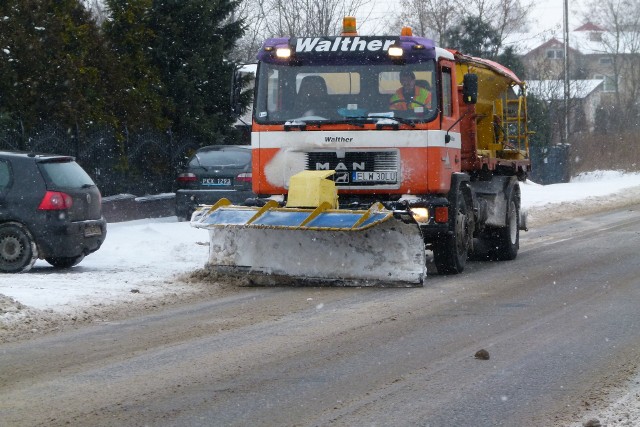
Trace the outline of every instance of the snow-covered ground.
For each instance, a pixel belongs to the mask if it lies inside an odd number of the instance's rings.
[[[108,224],[106,241],[98,251],[86,257],[81,263],[69,270],[54,270],[45,260],[37,260],[32,269],[26,273],[0,276],[0,294],[11,297],[28,307],[59,312],[75,311],[78,306],[92,306],[96,304],[107,304],[136,298],[131,294],[154,295],[181,291],[181,285],[174,283],[174,276],[203,267],[208,255],[208,232],[190,227],[189,222],[178,222],[176,216]]]
[[[85,318],[91,319],[94,312],[108,311],[112,306],[133,310],[141,306],[153,306],[168,298],[176,299],[195,291],[187,279],[190,273],[203,267],[208,257],[208,233],[204,230],[192,228],[188,222],[178,222],[175,217],[109,224],[106,241],[100,250],[84,259],[78,266],[66,271],[56,271],[44,261],[37,261],[33,269],[27,273],[0,275],[0,343],[4,334],[10,334],[12,330],[24,330],[25,326],[34,330],[50,327],[50,318],[68,319]],[[612,171],[599,171],[578,176],[569,183],[543,186],[528,182],[521,185],[523,209],[530,210],[530,221],[536,219],[536,215],[548,217],[557,207],[575,204],[583,206],[588,205],[610,204],[612,195],[622,200],[628,192],[640,195],[640,173],[631,174]],[[629,385],[629,393],[620,397],[613,412],[603,411],[599,416],[600,421],[609,425],[640,425],[640,376]],[[544,209],[551,206],[555,209]]]
[[[173,278],[203,267],[208,257],[208,235],[205,230],[193,228],[186,222],[178,222],[175,217],[169,217],[109,224],[107,237],[101,249],[83,260],[79,265],[69,270],[56,271],[44,260],[38,260],[31,271],[22,274],[0,275],[0,295],[12,298],[29,307],[63,313],[75,311],[80,307],[89,307],[99,304],[105,305],[116,302],[134,300],[141,295],[148,296],[183,292],[188,287]],[[586,173],[573,179],[571,183],[541,186],[529,181],[521,185],[523,209],[535,212],[547,205],[590,201],[594,204],[607,202],[598,198],[640,186],[640,173],[628,174],[612,171]],[[0,325],[12,318],[12,314],[6,312],[0,303]]]

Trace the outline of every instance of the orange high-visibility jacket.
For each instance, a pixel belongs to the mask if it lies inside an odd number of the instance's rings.
[[[408,103],[404,98],[402,87],[397,90],[390,100],[390,108],[394,110],[405,110],[423,106],[426,108],[430,108],[431,100],[431,93],[424,88],[416,85],[414,89],[414,95]]]

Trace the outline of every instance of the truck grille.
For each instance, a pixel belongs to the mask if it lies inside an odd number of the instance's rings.
[[[306,170],[336,170],[335,181],[337,186],[363,187],[375,185],[382,185],[397,184],[399,168],[398,151],[379,151],[345,152],[343,157],[339,157],[335,151],[316,151],[306,153]]]

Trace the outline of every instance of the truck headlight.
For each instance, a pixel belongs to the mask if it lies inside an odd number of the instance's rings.
[[[392,57],[402,57],[404,52],[402,48],[397,46],[390,46],[388,50],[388,55]]]
[[[419,223],[425,223],[429,222],[430,217],[429,214],[429,209],[427,208],[417,207],[415,208],[410,208],[410,211],[415,221]]]
[[[277,48],[276,51],[276,57],[285,59],[291,57],[291,49],[287,47],[288,48]]]

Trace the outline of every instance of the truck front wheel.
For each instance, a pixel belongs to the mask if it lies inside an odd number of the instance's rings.
[[[457,274],[464,270],[469,252],[470,244],[472,238],[471,215],[468,209],[465,198],[462,192],[458,191],[455,198],[452,202],[453,209],[451,209],[450,228],[450,232],[445,238],[440,241],[433,242],[433,246],[434,262],[439,274]]]

